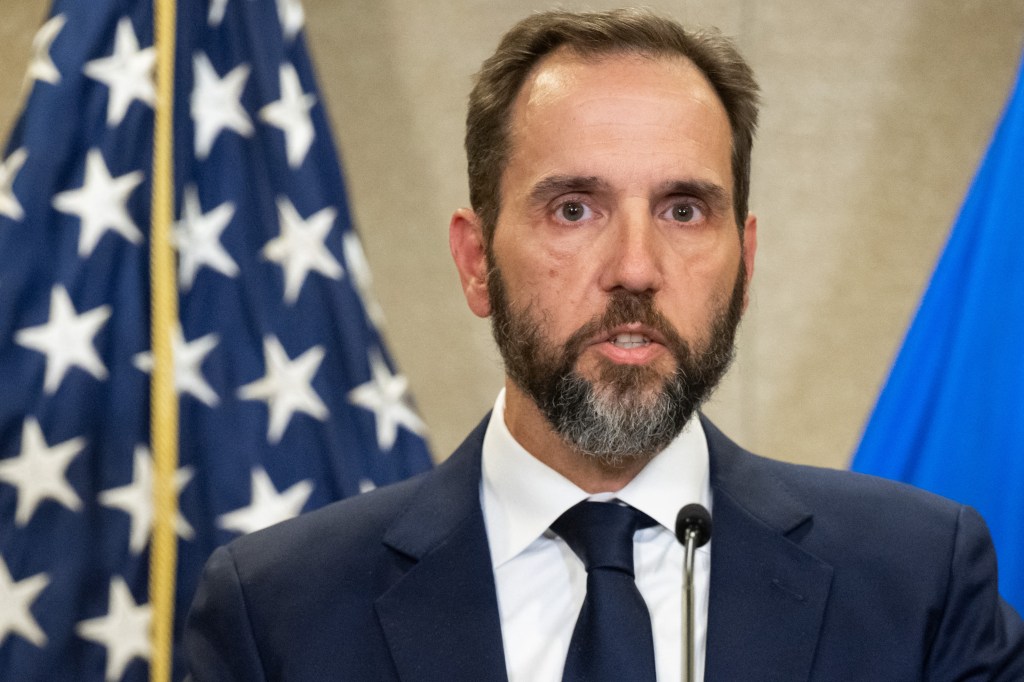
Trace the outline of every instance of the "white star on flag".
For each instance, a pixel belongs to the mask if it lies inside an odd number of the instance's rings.
[[[20,221],[24,216],[23,208],[13,190],[13,185],[28,156],[27,148],[21,147],[10,154],[0,165],[0,215],[4,215],[16,221]]]
[[[129,550],[135,555],[140,554],[146,546],[151,535],[154,522],[153,499],[153,467],[151,455],[147,447],[139,444],[134,451],[134,465],[131,483],[103,491],[97,496],[102,505],[122,510],[129,515],[130,523]],[[180,495],[181,490],[190,482],[194,475],[193,467],[186,466],[178,469],[174,477],[175,496]],[[194,536],[194,530],[179,511],[175,520],[175,529],[178,536],[186,540],[191,540]]]
[[[100,306],[78,315],[66,289],[58,284],[51,291],[49,319],[45,324],[21,329],[15,335],[15,341],[20,345],[42,353],[46,356],[44,392],[53,395],[71,367],[79,367],[101,381],[107,377],[107,369],[93,345],[95,336],[111,315],[111,305]]]
[[[201,366],[207,356],[219,343],[219,335],[212,333],[186,343],[180,325],[175,325],[173,332],[172,349],[174,364],[174,387],[177,394],[188,393],[209,407],[215,407],[219,402],[219,397],[203,376]],[[152,352],[146,351],[134,355],[133,364],[142,371],[151,373],[154,365]]]
[[[279,236],[266,243],[261,252],[263,257],[281,266],[284,272],[285,285],[284,300],[289,304],[295,304],[309,272],[315,271],[331,279],[339,280],[345,272],[340,264],[325,246],[325,239],[333,226],[338,212],[332,207],[326,207],[303,220],[289,198],[281,196],[277,201],[280,230]]]
[[[107,85],[109,89],[107,116],[107,126],[114,127],[121,123],[130,105],[134,100],[138,100],[152,107],[156,98],[153,72],[156,61],[156,52],[152,46],[141,50],[130,18],[125,17],[119,20],[116,31],[114,46],[114,52],[111,56],[86,62],[82,71],[88,76]]]
[[[314,139],[315,133],[309,112],[317,101],[315,95],[304,93],[296,70],[292,64],[286,63],[280,66],[280,99],[264,106],[259,113],[260,118],[265,122],[281,129],[285,134],[286,156],[290,167],[297,168],[301,165]]]
[[[214,27],[219,27],[223,20],[228,0],[211,0],[210,2],[207,21],[209,26]]]
[[[0,555],[0,646],[2,646],[9,635],[20,635],[38,648],[47,645],[47,639],[31,612],[31,606],[40,593],[48,586],[50,579],[46,573],[40,573],[19,581],[15,582],[2,555]]]
[[[237,277],[240,268],[224,248],[220,240],[222,234],[234,216],[236,205],[232,202],[224,202],[205,214],[202,211],[197,189],[194,185],[188,185],[184,191],[181,219],[175,224],[171,238],[172,242],[179,254],[179,280],[183,291],[190,291],[199,269],[205,266],[228,277]]]
[[[147,604],[136,603],[127,584],[121,576],[115,576],[111,581],[109,590],[108,613],[104,616],[80,621],[76,626],[75,630],[80,637],[97,643],[107,648],[106,672],[105,679],[109,682],[113,682],[121,679],[126,668],[133,658],[141,658],[148,661],[151,655],[150,631],[151,607]]]
[[[262,400],[267,402],[269,411],[268,428],[268,442],[275,444],[279,442],[293,415],[297,412],[306,413],[323,422],[329,414],[328,409],[311,385],[312,378],[316,373],[325,355],[325,349],[319,345],[311,347],[298,357],[291,361],[276,336],[266,336],[263,345],[266,372],[263,378],[241,387],[238,391],[238,398],[245,400]]]
[[[32,59],[27,70],[26,77],[27,81],[37,80],[56,85],[61,82],[61,74],[52,60],[50,53],[53,42],[66,23],[66,17],[61,14],[53,17],[43,24],[34,36],[32,43]]]
[[[249,505],[218,517],[218,525],[222,528],[244,534],[251,533],[297,516],[300,514],[312,492],[314,486],[310,480],[304,480],[296,483],[280,494],[262,465],[252,468],[251,477],[251,501]]]
[[[354,230],[345,233],[342,240],[344,258],[350,274],[362,301],[368,317],[375,326],[381,327],[385,324],[384,312],[374,293],[371,270],[359,237]]]
[[[303,28],[305,16],[303,8],[300,0],[277,0],[276,3],[279,20],[282,26],[283,34],[286,40],[290,42],[294,39]]]
[[[78,255],[83,258],[91,255],[97,243],[106,232],[113,231],[119,234],[133,244],[141,244],[143,236],[127,211],[127,201],[132,192],[143,181],[143,173],[136,170],[116,178],[112,177],[99,149],[90,149],[87,155],[83,185],[77,189],[64,191],[55,195],[52,202],[54,208],[63,213],[77,215],[80,219],[80,231],[78,247]]]
[[[403,376],[391,373],[378,349],[371,349],[368,355],[372,378],[369,382],[359,385],[348,393],[350,403],[374,412],[378,445],[385,452],[390,451],[397,438],[398,426],[404,426],[414,433],[422,435],[426,429],[425,424],[407,403],[408,380]]]
[[[190,109],[195,128],[195,152],[198,159],[206,159],[221,131],[232,130],[244,137],[250,137],[254,130],[252,122],[240,100],[250,74],[250,67],[245,64],[237,66],[221,79],[206,55],[200,52],[193,56],[194,85],[190,100]]]
[[[38,421],[32,417],[27,417],[23,422],[20,452],[16,457],[0,460],[0,480],[15,486],[18,490],[15,520],[16,526],[26,526],[42,501],[51,499],[74,511],[80,510],[83,504],[81,500],[66,478],[66,471],[72,459],[79,454],[86,444],[84,438],[78,437],[51,446],[47,444]]]

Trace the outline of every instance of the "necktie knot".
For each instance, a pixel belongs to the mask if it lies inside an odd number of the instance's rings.
[[[636,530],[654,525],[654,519],[634,508],[613,503],[584,501],[572,507],[560,516],[551,527],[570,547],[583,563],[588,573],[593,569],[610,568],[634,576],[633,555],[633,537]]]

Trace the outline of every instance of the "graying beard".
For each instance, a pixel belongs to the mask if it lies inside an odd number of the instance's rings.
[[[554,416],[553,425],[560,436],[582,454],[608,468],[617,468],[634,461],[648,459],[666,447],[678,435],[688,415],[682,415],[673,390],[656,391],[647,401],[637,396],[624,397],[616,391],[606,390],[600,395],[589,382],[574,373],[563,381],[558,396],[559,409],[549,410],[549,418]]]

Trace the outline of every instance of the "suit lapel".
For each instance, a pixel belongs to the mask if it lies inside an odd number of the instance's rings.
[[[453,455],[428,477],[403,516],[389,529],[384,539],[385,544],[413,563],[376,602],[377,613],[401,681],[425,680],[506,680],[506,673],[493,572],[479,498],[481,446],[487,418]]]
[[[714,513],[706,662],[706,680],[784,680],[788,682],[809,679],[834,569],[801,548],[798,543],[801,532],[814,519],[784,483],[770,473],[766,462],[741,450],[705,419],[704,426],[709,442]]]

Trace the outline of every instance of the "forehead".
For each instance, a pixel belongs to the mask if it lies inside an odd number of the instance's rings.
[[[597,148],[663,158],[667,162],[685,157],[718,169],[728,176],[731,165],[731,131],[724,106],[705,76],[693,63],[681,55],[650,55],[627,53],[587,56],[562,48],[547,56],[536,65],[524,83],[514,103],[510,123],[511,161],[523,156],[549,155],[557,149],[584,152]],[[720,182],[731,188],[730,178],[722,177]]]

